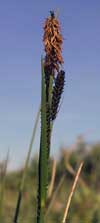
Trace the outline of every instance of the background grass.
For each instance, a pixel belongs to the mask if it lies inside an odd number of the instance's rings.
[[[58,192],[56,197],[53,202],[46,218],[46,223],[53,222],[61,222],[65,207],[68,196],[74,179],[74,175],[81,161],[84,160],[84,165],[82,173],[75,193],[71,204],[70,211],[68,217],[68,223],[100,223],[100,144],[97,144],[89,146],[84,142],[79,142],[74,150],[63,148],[62,147],[60,157],[57,162],[57,166],[56,177],[52,197],[55,192],[57,189],[59,183],[64,176],[63,182]],[[28,171],[27,181],[24,189],[22,202],[19,219],[18,223],[31,222],[29,223],[35,222],[36,216],[37,194],[37,182],[38,162],[38,158],[39,157],[35,156],[31,161],[29,166]],[[20,184],[21,176],[22,178],[23,169],[7,173],[6,180],[4,199],[3,213],[4,217],[4,223],[8,223],[12,222],[13,216],[15,210],[17,197]],[[52,164],[53,162],[51,158],[50,165],[50,175],[51,177]],[[51,199],[47,202],[47,210],[50,205]]]

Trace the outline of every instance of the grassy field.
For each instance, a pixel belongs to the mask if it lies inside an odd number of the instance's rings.
[[[76,172],[81,161],[84,161],[84,165],[80,179],[72,200],[71,206],[70,208],[67,223],[100,223],[100,144],[94,145],[90,147],[92,148],[87,149],[87,145],[84,143],[79,143],[76,149],[72,150],[62,148],[60,158],[57,162],[55,168],[56,175],[53,188],[52,189],[52,194],[48,199],[46,211],[46,223],[53,222],[61,222],[64,213],[65,207],[71,188]],[[24,190],[19,219],[18,223],[25,223],[23,222],[30,223],[35,222],[36,218],[37,194],[37,186],[38,184],[37,179],[38,159],[36,155],[31,161],[28,170],[28,174],[26,184]],[[4,192],[3,211],[3,222],[8,223],[13,222],[14,213],[16,205],[19,188],[21,177],[22,177],[23,169],[7,173]],[[53,164],[53,160],[51,158],[50,167],[50,173],[49,186],[51,181],[51,177],[54,170],[52,171]]]

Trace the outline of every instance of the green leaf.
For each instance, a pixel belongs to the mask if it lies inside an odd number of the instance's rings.
[[[27,157],[25,163],[25,165],[23,173],[21,180],[20,188],[19,191],[17,200],[17,204],[16,206],[14,218],[13,222],[16,223],[17,223],[20,209],[22,197],[24,188],[26,181],[28,167],[30,159],[31,154],[34,141],[36,132],[39,119],[40,115],[40,106],[39,108],[35,122],[35,125],[34,126],[32,135],[30,143],[28,152]]]

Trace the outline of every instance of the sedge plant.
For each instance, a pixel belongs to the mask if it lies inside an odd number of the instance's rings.
[[[45,221],[46,206],[47,202],[48,194],[48,187],[49,165],[50,152],[51,142],[51,138],[53,127],[54,122],[57,116],[59,110],[60,100],[63,92],[65,79],[65,73],[62,69],[63,60],[61,52],[62,52],[62,46],[63,40],[60,28],[60,24],[57,17],[55,15],[53,11],[51,11],[49,17],[45,20],[44,27],[43,43],[44,43],[45,56],[41,58],[41,77],[42,75],[41,82],[41,125],[40,146],[39,158],[38,173],[38,192],[37,199],[38,197],[37,212],[37,223],[44,223]]]

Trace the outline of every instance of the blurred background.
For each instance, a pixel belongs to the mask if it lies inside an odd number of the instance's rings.
[[[0,1],[0,172],[2,181],[3,168],[8,150],[9,148],[9,160],[7,168],[8,172],[6,177],[5,200],[5,207],[7,219],[5,221],[11,222],[15,206],[19,186],[24,164],[28,149],[36,115],[40,102],[41,80],[41,67],[40,63],[41,55],[45,55],[42,41],[43,37],[43,26],[45,18],[49,15],[49,10],[55,10],[58,14],[61,25],[62,32],[64,40],[63,47],[64,69],[66,73],[66,81],[62,105],[56,122],[54,126],[51,149],[51,160],[50,177],[52,174],[52,169],[53,163],[56,157],[56,177],[53,192],[54,193],[57,188],[58,183],[64,178],[61,188],[47,216],[47,222],[57,222],[62,216],[65,205],[65,194],[67,199],[76,171],[81,161],[84,160],[84,166],[79,184],[73,200],[69,215],[69,223],[77,223],[81,222],[88,223],[100,223],[100,140],[100,120],[99,116],[100,112],[100,91],[99,87],[100,79],[100,64],[99,60],[100,56],[100,1],[71,1],[61,1],[53,0],[49,1],[43,0],[42,2],[38,1],[27,0],[15,1],[11,0],[7,1]],[[27,184],[25,188],[20,216],[21,221],[23,221],[25,211],[27,210],[26,216],[26,220],[35,218],[37,179],[37,167],[39,147],[40,125],[39,123],[29,167]]]

